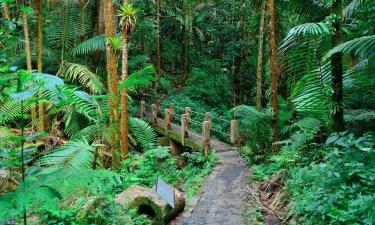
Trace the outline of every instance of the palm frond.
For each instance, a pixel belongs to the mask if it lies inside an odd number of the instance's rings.
[[[51,167],[57,169],[70,169],[74,170],[81,169],[89,169],[92,165],[94,158],[94,152],[96,147],[94,143],[90,145],[85,139],[78,140],[72,140],[68,142],[64,145],[53,152],[48,154],[44,156],[40,159],[40,165],[45,166]]]
[[[375,54],[375,35],[370,35],[372,36],[366,36],[358,38],[356,38],[347,42],[341,44],[332,49],[324,56],[323,60],[327,60],[328,59],[333,55],[338,53],[342,53],[351,54],[357,56],[362,56],[373,57]]]
[[[129,125],[130,131],[133,135],[137,142],[139,142],[144,149],[147,150],[152,149],[156,144],[156,138],[157,136],[155,132],[149,125],[149,124],[142,120],[137,118],[130,118],[129,121]]]
[[[133,91],[134,89],[144,87],[150,84],[154,77],[155,73],[155,69],[153,65],[149,65],[131,74],[125,82],[121,82],[120,84],[120,88],[126,88],[130,91]]]
[[[101,51],[104,52],[106,48],[104,35],[98,35],[84,41],[75,47],[71,50],[71,53],[73,56],[89,54],[93,53],[97,51]]]
[[[99,77],[94,73],[89,70],[86,66],[78,64],[64,62],[64,63],[60,68],[57,74],[58,76],[62,77],[66,80],[72,82],[76,82],[80,84],[85,88],[90,90],[92,93],[97,94],[103,93],[104,89],[104,86]]]

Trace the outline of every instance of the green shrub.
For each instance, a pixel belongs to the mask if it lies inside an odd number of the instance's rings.
[[[291,178],[288,183],[288,191],[292,194],[293,198],[294,212],[297,216],[302,224],[375,224],[375,139],[373,135],[369,134],[357,139],[353,135],[341,134],[332,136],[327,140],[326,149],[329,153],[325,158],[323,163],[314,163],[308,166],[294,170],[291,174]]]

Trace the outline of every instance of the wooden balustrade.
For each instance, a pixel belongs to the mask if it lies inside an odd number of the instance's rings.
[[[187,114],[183,114],[182,116],[181,114],[181,142],[184,147],[185,143],[185,138],[188,138],[188,134],[189,122],[188,116]]]
[[[207,157],[210,147],[212,124],[212,116],[208,111],[204,115],[204,120],[202,124],[202,139],[203,155]],[[186,139],[188,137],[192,113],[191,107],[185,107],[184,112],[181,116],[181,142],[184,147]],[[174,121],[174,117],[176,108],[172,102],[164,112],[164,124],[165,134],[168,134],[168,132],[172,127]],[[239,139],[238,120],[234,117],[230,122],[230,133],[227,135],[230,136],[230,141],[233,147],[238,146]],[[161,101],[157,101],[159,103],[151,105],[151,123],[155,125],[157,122],[157,117],[161,109]],[[140,117],[143,118],[146,114],[145,105],[145,101],[141,101],[140,108]]]
[[[140,104],[140,118],[142,119],[144,117],[145,113],[145,101],[142,100]]]
[[[231,128],[230,130],[231,134],[230,132],[231,143],[233,147],[239,146],[238,145],[239,135],[238,124],[238,120],[233,119],[232,121],[231,119]]]
[[[151,107],[151,123],[153,124],[157,124],[157,118],[158,112],[156,104],[152,104]]]
[[[172,124],[174,121],[175,107],[175,106],[172,102],[169,106],[170,111],[171,115],[171,116],[170,120]]]
[[[164,120],[165,126],[165,131],[167,135],[169,129],[171,129],[171,124],[172,126],[171,120],[172,114],[171,116],[170,109],[165,109],[165,111],[164,116],[165,116]]]
[[[203,144],[203,155],[206,156],[208,155],[208,152],[210,148],[211,134],[211,121],[207,120],[203,122],[202,133],[203,141],[202,146]]]

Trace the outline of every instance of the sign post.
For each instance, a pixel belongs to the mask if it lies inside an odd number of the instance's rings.
[[[173,208],[175,208],[175,189],[167,184],[162,180],[158,177],[156,183],[156,193],[164,200]]]

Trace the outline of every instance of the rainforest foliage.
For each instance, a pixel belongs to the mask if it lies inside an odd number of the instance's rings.
[[[239,150],[253,171],[252,179],[260,182],[259,194],[268,193],[273,204],[260,200],[267,210],[261,210],[258,223],[267,222],[263,219],[271,210],[281,222],[292,224],[375,224],[375,218],[375,24],[375,0],[142,0],[51,0],[0,0],[0,223],[13,224],[151,224],[150,217],[120,206],[112,199],[130,186],[137,185],[152,188],[158,176],[183,192],[188,199],[196,198],[203,179],[217,163],[215,151],[204,157],[199,150],[184,149],[180,156],[173,155],[171,150],[146,121],[139,118],[139,102],[144,99],[148,105],[160,101],[162,113],[172,102],[176,107],[176,114],[180,115],[186,106],[197,112],[191,119],[200,122],[207,111],[220,120],[213,120],[212,128],[214,137],[228,143],[229,121],[234,118],[239,120],[240,136]],[[101,199],[100,204],[83,217],[82,210],[93,197]],[[193,124],[192,129],[199,131],[200,127]]]

